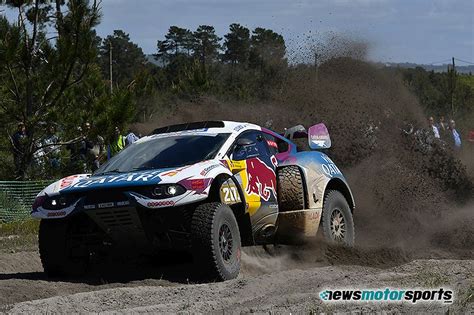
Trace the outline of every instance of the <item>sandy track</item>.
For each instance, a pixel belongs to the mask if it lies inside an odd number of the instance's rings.
[[[244,263],[242,275],[238,279],[222,283],[188,284],[160,279],[158,275],[145,274],[132,281],[117,281],[106,284],[100,284],[100,280],[85,280],[77,282],[51,281],[43,276],[37,255],[34,251],[3,255],[0,259],[0,293],[3,310],[15,313],[48,312],[168,312],[229,312],[233,313],[248,312],[273,312],[280,313],[297,312],[368,311],[386,311],[390,312],[411,311],[420,311],[442,313],[447,311],[462,312],[474,311],[473,304],[468,302],[468,291],[472,294],[474,261],[470,260],[416,260],[389,268],[379,268],[354,265],[329,265],[323,261],[310,264],[308,260],[291,263],[289,256],[272,257],[252,252],[243,256]],[[376,288],[439,287],[448,284],[456,293],[454,305],[445,305],[437,303],[426,303],[413,306],[405,304],[333,304],[323,303],[317,295],[322,289],[351,287]]]

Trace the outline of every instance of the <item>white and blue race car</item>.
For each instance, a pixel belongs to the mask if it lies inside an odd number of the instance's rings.
[[[283,135],[253,124],[224,121],[208,121],[168,126],[157,129],[149,136],[142,138],[119,153],[93,174],[83,174],[66,177],[52,184],[39,193],[33,205],[32,216],[41,219],[39,237],[39,249],[43,267],[48,275],[69,275],[84,272],[93,257],[99,257],[119,248],[138,250],[172,249],[191,252],[199,270],[204,271],[209,279],[222,280],[235,278],[239,274],[241,261],[241,246],[282,243],[290,244],[315,238],[320,225],[327,240],[351,246],[354,242],[354,227],[352,215],[355,205],[351,191],[340,170],[326,154],[318,150],[330,148],[331,143],[327,129],[323,124],[314,125],[307,131],[301,126],[288,129]],[[310,150],[301,150],[292,139],[305,138]]]

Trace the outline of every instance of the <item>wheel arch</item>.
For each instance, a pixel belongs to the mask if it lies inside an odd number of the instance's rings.
[[[233,212],[238,224],[241,236],[242,245],[247,246],[253,245],[255,244],[252,230],[252,226],[249,214],[246,211],[246,206],[245,195],[239,183],[235,177],[230,175],[226,173],[220,173],[212,180],[208,198],[207,197],[206,202],[221,202],[220,191],[221,185],[229,179],[233,181],[238,190],[241,201],[240,203],[229,205]]]
[[[355,208],[355,204],[353,196],[351,191],[349,187],[345,181],[339,178],[332,178],[327,184],[324,193],[324,195],[326,195],[328,191],[333,190],[339,191],[346,199],[349,204],[351,211],[352,212],[353,212]]]
[[[275,171],[277,178],[278,176],[278,171],[286,167],[297,167],[300,173],[302,181],[303,191],[304,202],[305,208],[309,208],[309,196],[307,179],[307,175],[304,169],[300,165],[294,164],[285,164],[280,166],[278,166]]]

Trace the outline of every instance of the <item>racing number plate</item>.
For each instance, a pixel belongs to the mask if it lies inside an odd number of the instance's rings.
[[[221,186],[220,193],[220,198],[222,203],[229,204],[229,205],[234,204],[241,202],[241,200],[239,192],[237,187],[233,181],[232,180],[228,180]]]

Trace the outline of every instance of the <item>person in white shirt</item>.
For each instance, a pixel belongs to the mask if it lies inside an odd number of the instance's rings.
[[[462,146],[460,134],[458,132],[455,128],[455,122],[454,120],[450,120],[449,125],[449,131],[451,135],[451,142],[453,146],[454,149],[457,150],[461,149],[461,144]]]
[[[428,122],[429,120],[430,132],[431,130],[435,138],[440,139],[440,134],[438,128],[435,126],[434,119],[433,117],[429,117]]]

